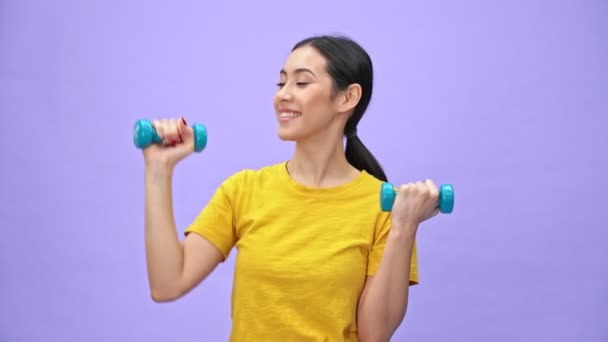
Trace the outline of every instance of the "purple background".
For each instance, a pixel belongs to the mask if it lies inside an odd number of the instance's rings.
[[[408,316],[392,341],[608,341],[608,253],[606,177],[608,93],[608,3],[604,1],[396,1],[379,3],[346,1],[266,2],[32,1],[0,0],[0,92],[2,176],[0,180],[0,342],[85,341],[226,341],[230,330],[229,308],[234,255],[193,292],[178,302],[160,305],[152,302],[147,288],[143,236],[143,169],[141,154],[132,144],[132,125],[137,118],[180,116],[209,126],[209,149],[178,164],[173,185],[178,233],[198,214],[222,179],[243,168],[256,168],[290,158],[293,145],[279,141],[271,102],[280,67],[295,41],[315,33],[347,33],[363,44],[374,58],[376,74],[375,94],[369,111],[359,126],[360,136],[382,163],[395,184],[426,178],[455,184],[456,206],[453,215],[441,215],[423,225],[418,239],[421,284],[412,289]]]

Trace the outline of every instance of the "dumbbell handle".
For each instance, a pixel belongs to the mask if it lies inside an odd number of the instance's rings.
[[[438,207],[441,213],[447,214],[453,212],[454,202],[454,193],[453,186],[449,184],[441,184],[439,190]],[[381,209],[386,212],[391,211],[397,193],[394,187],[391,183],[384,182],[381,188],[380,195]]]
[[[136,120],[134,127],[133,136],[134,145],[138,148],[143,149],[154,143],[158,144],[162,144],[162,139],[158,134],[151,121],[144,119]],[[207,143],[207,131],[205,126],[201,124],[195,124],[191,126],[194,134],[194,152],[200,152],[205,148]]]

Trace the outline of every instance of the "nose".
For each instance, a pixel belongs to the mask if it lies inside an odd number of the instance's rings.
[[[276,95],[278,100],[282,102],[289,101],[292,99],[292,95],[287,86],[281,86],[277,91]]]

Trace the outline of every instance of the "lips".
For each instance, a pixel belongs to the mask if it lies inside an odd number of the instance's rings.
[[[282,122],[286,122],[292,120],[301,116],[301,112],[299,112],[287,109],[283,109],[279,110],[279,120]]]
[[[280,118],[293,118],[301,116],[301,113],[297,112],[280,112],[279,115]]]

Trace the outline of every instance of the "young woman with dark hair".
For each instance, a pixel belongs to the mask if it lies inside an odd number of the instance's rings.
[[[152,299],[159,302],[172,301],[183,296],[205,279],[230,253],[233,248],[237,249],[233,288],[231,341],[388,341],[405,317],[410,285],[418,283],[415,237],[419,224],[437,214],[438,189],[432,181],[427,180],[400,186],[391,213],[381,211],[379,205],[380,186],[387,178],[381,166],[357,135],[357,127],[370,102],[373,86],[373,65],[368,53],[352,39],[339,36],[316,36],[304,40],[295,45],[280,72],[274,102],[280,140],[295,142],[295,151],[289,160],[255,170],[245,169],[227,177],[186,231],[182,242],[177,235],[172,206],[172,177],[175,164],[193,152],[193,132],[183,119],[164,119],[155,121],[154,125],[166,144],[144,148],[146,193],[145,230],[147,263]]]

